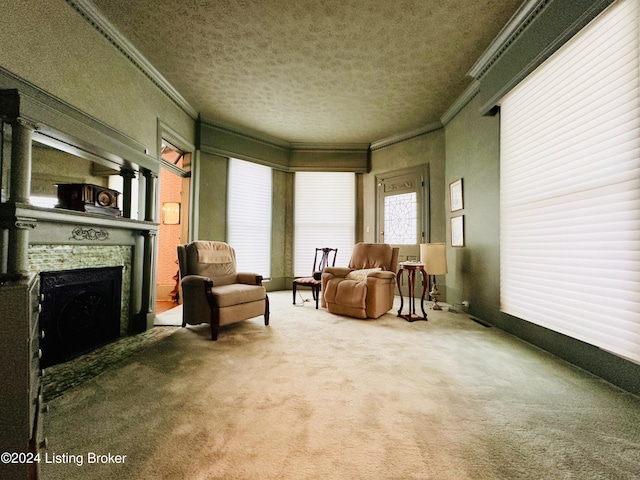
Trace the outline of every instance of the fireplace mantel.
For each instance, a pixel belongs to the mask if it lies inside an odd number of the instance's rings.
[[[32,275],[29,264],[29,251],[35,246],[49,245],[112,246],[130,246],[132,250],[131,307],[132,331],[142,331],[153,325],[155,254],[158,225],[157,185],[160,160],[149,155],[143,145],[111,127],[0,68],[0,114],[4,146],[1,152],[5,174],[9,173],[8,198],[0,203],[0,273],[12,275]],[[122,217],[57,208],[45,208],[31,205],[32,146],[36,142],[85,160],[107,175],[118,175],[123,178]],[[137,197],[136,204],[140,211],[140,219],[132,218],[134,178],[136,178]]]
[[[138,235],[155,235],[158,229],[158,223],[104,215],[88,213],[56,208],[43,208],[24,203],[9,202],[0,204],[0,228],[25,228],[30,229],[29,244],[77,244],[134,245]]]

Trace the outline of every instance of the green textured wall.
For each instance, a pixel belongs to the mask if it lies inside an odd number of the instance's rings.
[[[226,241],[226,204],[227,192],[228,158],[201,152],[199,167],[199,185],[197,185],[198,197],[196,198],[198,219],[197,223],[199,227],[193,240],[209,240]]]
[[[447,229],[447,256],[449,272],[446,277],[448,303],[460,303],[465,300],[470,302],[472,312],[481,317],[496,315],[499,307],[499,122],[498,116],[490,117],[480,115],[477,96],[445,127],[446,149],[446,178],[445,183],[447,191],[446,212],[446,225],[453,216],[464,215],[465,247],[450,247],[450,228]],[[450,212],[448,194],[449,183],[461,178],[463,185],[464,207],[462,211]]]
[[[293,266],[293,203],[294,173],[273,170],[272,227],[271,272],[272,279],[267,286],[268,290],[279,290],[291,287],[287,280],[292,276]]]

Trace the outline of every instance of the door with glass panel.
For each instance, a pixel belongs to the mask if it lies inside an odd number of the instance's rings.
[[[421,166],[399,171],[391,172],[377,176],[377,241],[399,247],[399,261],[415,260],[419,262],[419,245],[425,241],[426,235],[426,218],[428,211],[426,200],[428,196],[426,192],[428,184],[426,166]]]

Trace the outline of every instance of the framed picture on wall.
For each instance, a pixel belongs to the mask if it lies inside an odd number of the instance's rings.
[[[163,224],[170,225],[175,225],[180,224],[180,203],[176,202],[164,202],[162,207],[163,219]]]
[[[452,212],[461,210],[464,208],[463,195],[462,179],[458,179],[450,184],[450,211]]]
[[[464,246],[464,215],[453,217],[450,219],[451,233],[451,247],[460,247]]]

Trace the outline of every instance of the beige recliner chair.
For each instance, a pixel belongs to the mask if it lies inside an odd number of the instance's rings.
[[[210,322],[212,340],[217,340],[219,326],[238,322],[263,315],[265,324],[269,325],[269,300],[262,282],[262,276],[254,273],[236,272],[236,258],[234,249],[224,242],[210,241],[196,241],[191,243],[177,246],[183,303],[183,328],[187,324],[195,325]]]
[[[329,312],[360,318],[378,318],[393,308],[395,280],[399,249],[386,244],[357,243],[354,248],[348,267],[328,267],[323,270],[322,279],[322,306],[327,308]]]

